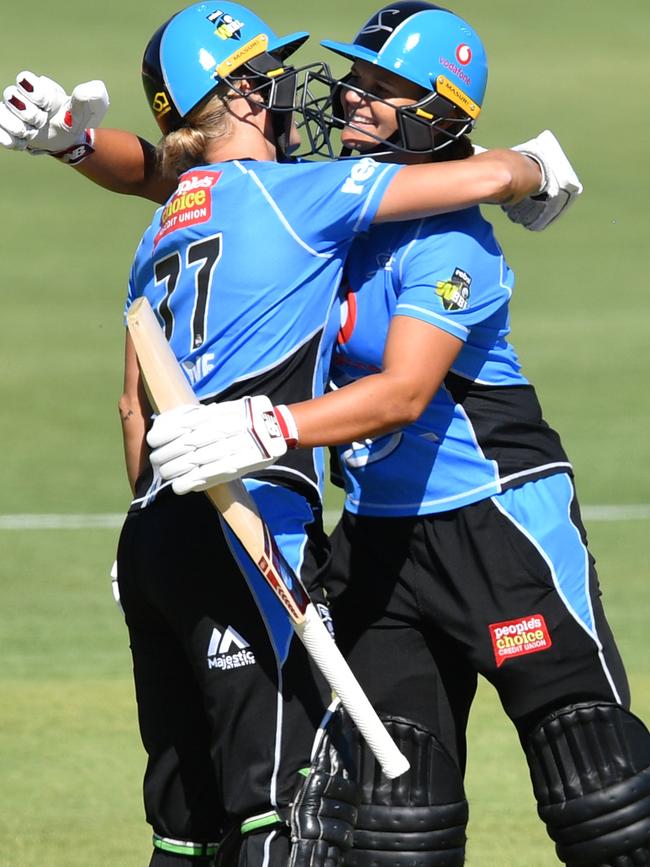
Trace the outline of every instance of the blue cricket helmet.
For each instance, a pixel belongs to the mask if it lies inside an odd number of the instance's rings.
[[[180,11],[158,28],[145,49],[142,66],[143,83],[147,99],[157,123],[164,134],[178,128],[189,113],[212,96],[219,85],[256,58],[266,58],[255,72],[282,72],[282,61],[301,46],[309,36],[305,31],[280,37],[257,15],[238,3],[217,0],[213,3],[199,2]]]
[[[414,152],[425,152],[438,150],[470,131],[480,113],[486,91],[488,71],[486,53],[479,37],[468,23],[447,9],[419,0],[399,0],[377,11],[359,31],[351,43],[328,40],[321,41],[323,46],[351,60],[361,60],[386,70],[420,86],[425,94],[415,105],[397,110],[399,134],[389,145],[394,148]],[[344,78],[340,83],[337,100],[346,87],[363,94]],[[333,105],[333,119],[341,121],[341,109]]]

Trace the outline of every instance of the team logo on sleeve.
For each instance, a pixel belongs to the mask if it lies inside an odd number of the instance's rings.
[[[436,294],[441,298],[444,309],[451,311],[463,311],[468,307],[470,294],[471,276],[461,269],[457,267],[449,280],[445,281],[438,281],[436,285]]]
[[[540,614],[533,614],[513,620],[490,624],[489,629],[497,668],[510,659],[524,655],[549,649],[553,644],[544,617]]]

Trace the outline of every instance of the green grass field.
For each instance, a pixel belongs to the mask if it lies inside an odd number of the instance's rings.
[[[121,313],[131,256],[153,209],[147,202],[114,198],[49,159],[1,152],[3,314],[0,320],[2,387],[0,497],[0,582],[3,617],[0,626],[0,863],[9,867],[145,867],[150,845],[139,794],[144,760],[138,737],[125,628],[111,597],[108,573],[114,554],[118,529],[10,530],[5,516],[20,514],[101,515],[123,512],[128,501],[116,404],[120,392],[123,334]],[[586,193],[566,219],[541,236],[512,227],[497,209],[491,215],[518,279],[513,311],[513,338],[542,399],[547,419],[558,428],[573,460],[583,505],[642,506],[650,502],[650,449],[648,400],[649,234],[650,175],[646,166],[649,124],[643,113],[649,80],[646,39],[650,26],[650,7],[641,0],[628,0],[617,7],[587,0],[551,0],[530,10],[511,0],[462,0],[453,8],[477,27],[490,57],[490,86],[475,140],[489,147],[523,141],[548,126],[558,134],[584,183]],[[139,67],[142,49],[156,26],[178,8],[175,1],[83,7],[66,0],[56,6],[35,0],[27,13],[17,4],[6,4],[2,13],[0,79],[4,87],[24,67],[57,78],[67,87],[91,78],[104,78],[113,99],[107,124],[157,136],[140,90]],[[468,789],[471,803],[469,867],[550,867],[557,862],[535,811],[519,747],[490,687],[482,686],[471,719]],[[610,619],[628,667],[636,712],[650,719],[648,512],[645,519],[587,520]],[[298,14],[289,2],[264,0],[254,7],[280,30],[309,29],[314,39],[298,55],[303,62],[320,55],[320,38],[348,38],[375,7],[368,0],[305,5]]]

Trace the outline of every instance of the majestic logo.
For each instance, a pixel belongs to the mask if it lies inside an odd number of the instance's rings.
[[[469,304],[470,288],[472,278],[460,268],[456,268],[451,278],[447,281],[439,281],[436,285],[436,294],[441,298],[444,309],[451,311],[461,311],[466,309]]]
[[[457,46],[455,54],[458,62],[463,65],[466,65],[471,62],[472,56],[472,52],[470,47],[466,44],[462,43]]]
[[[221,10],[218,10],[207,16],[208,20],[216,26],[214,34],[225,40],[230,38],[241,39],[241,30],[244,26],[243,22],[233,18],[230,14],[226,13]]]
[[[217,628],[213,628],[207,651],[207,664],[209,669],[216,669],[229,670],[255,664],[256,660],[252,651],[248,650],[249,644],[233,627],[229,626],[221,633]]]
[[[490,624],[489,629],[497,668],[509,659],[516,657],[549,649],[553,644],[544,617],[540,614],[533,614],[519,619]]]

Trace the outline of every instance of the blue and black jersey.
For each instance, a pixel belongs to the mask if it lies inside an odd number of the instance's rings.
[[[331,163],[284,164],[239,160],[195,168],[182,176],[175,194],[157,211],[138,248],[131,272],[127,308],[137,296],[146,295],[165,329],[168,340],[201,402],[234,399],[245,395],[266,394],[276,403],[290,403],[321,395],[324,389],[337,327],[330,315],[340,281],[344,261],[354,237],[369,228],[385,189],[400,167],[365,159]],[[314,500],[322,488],[322,459],[319,451],[295,450],[263,474],[297,488]],[[150,476],[138,485],[137,497],[143,497],[151,482]]]
[[[333,382],[337,387],[381,370],[384,344],[393,315],[416,317],[459,338],[464,344],[443,384],[421,417],[403,430],[338,449],[347,494],[346,508],[355,513],[379,516],[424,514],[458,508],[529,480],[571,469],[557,434],[544,422],[534,389],[523,374],[515,351],[509,341],[509,303],[515,281],[489,223],[483,219],[477,207],[409,223],[377,225],[355,241],[348,259],[338,343],[333,360]]]

